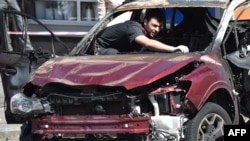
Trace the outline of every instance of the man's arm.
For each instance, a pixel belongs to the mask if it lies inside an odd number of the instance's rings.
[[[180,51],[184,53],[188,52],[188,48],[185,46],[181,45],[176,47],[168,45],[165,44],[153,39],[151,39],[143,35],[140,35],[135,38],[135,42],[151,50],[157,51],[170,52],[174,52],[179,50]]]

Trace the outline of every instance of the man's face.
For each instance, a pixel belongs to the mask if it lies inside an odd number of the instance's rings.
[[[155,37],[160,31],[162,27],[162,23],[157,20],[158,19],[153,18],[152,17],[149,21],[145,19],[144,22],[144,27],[147,32],[148,33],[150,37]]]

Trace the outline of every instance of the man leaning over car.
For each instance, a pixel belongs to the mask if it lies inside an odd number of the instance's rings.
[[[180,45],[176,47],[168,45],[154,39],[160,31],[164,22],[164,14],[162,10],[160,9],[152,9],[148,11],[147,10],[142,26],[139,22],[133,21],[128,21],[107,27],[98,33],[97,36],[96,44],[97,48],[97,54],[101,55],[108,54],[117,54],[120,52],[128,52],[139,51],[143,48],[150,50],[164,52],[174,52],[179,51],[183,53],[185,53],[189,52],[188,46]]]

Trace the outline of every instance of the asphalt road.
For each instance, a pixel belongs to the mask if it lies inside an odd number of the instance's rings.
[[[5,119],[4,110],[4,95],[2,86],[2,82],[0,78],[0,141],[19,141],[20,127],[22,125],[18,124],[7,124]]]

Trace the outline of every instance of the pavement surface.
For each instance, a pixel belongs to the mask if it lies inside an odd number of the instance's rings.
[[[5,119],[4,108],[4,95],[2,86],[2,82],[0,78],[0,141],[19,141],[20,127],[22,126],[19,124],[7,124]]]

